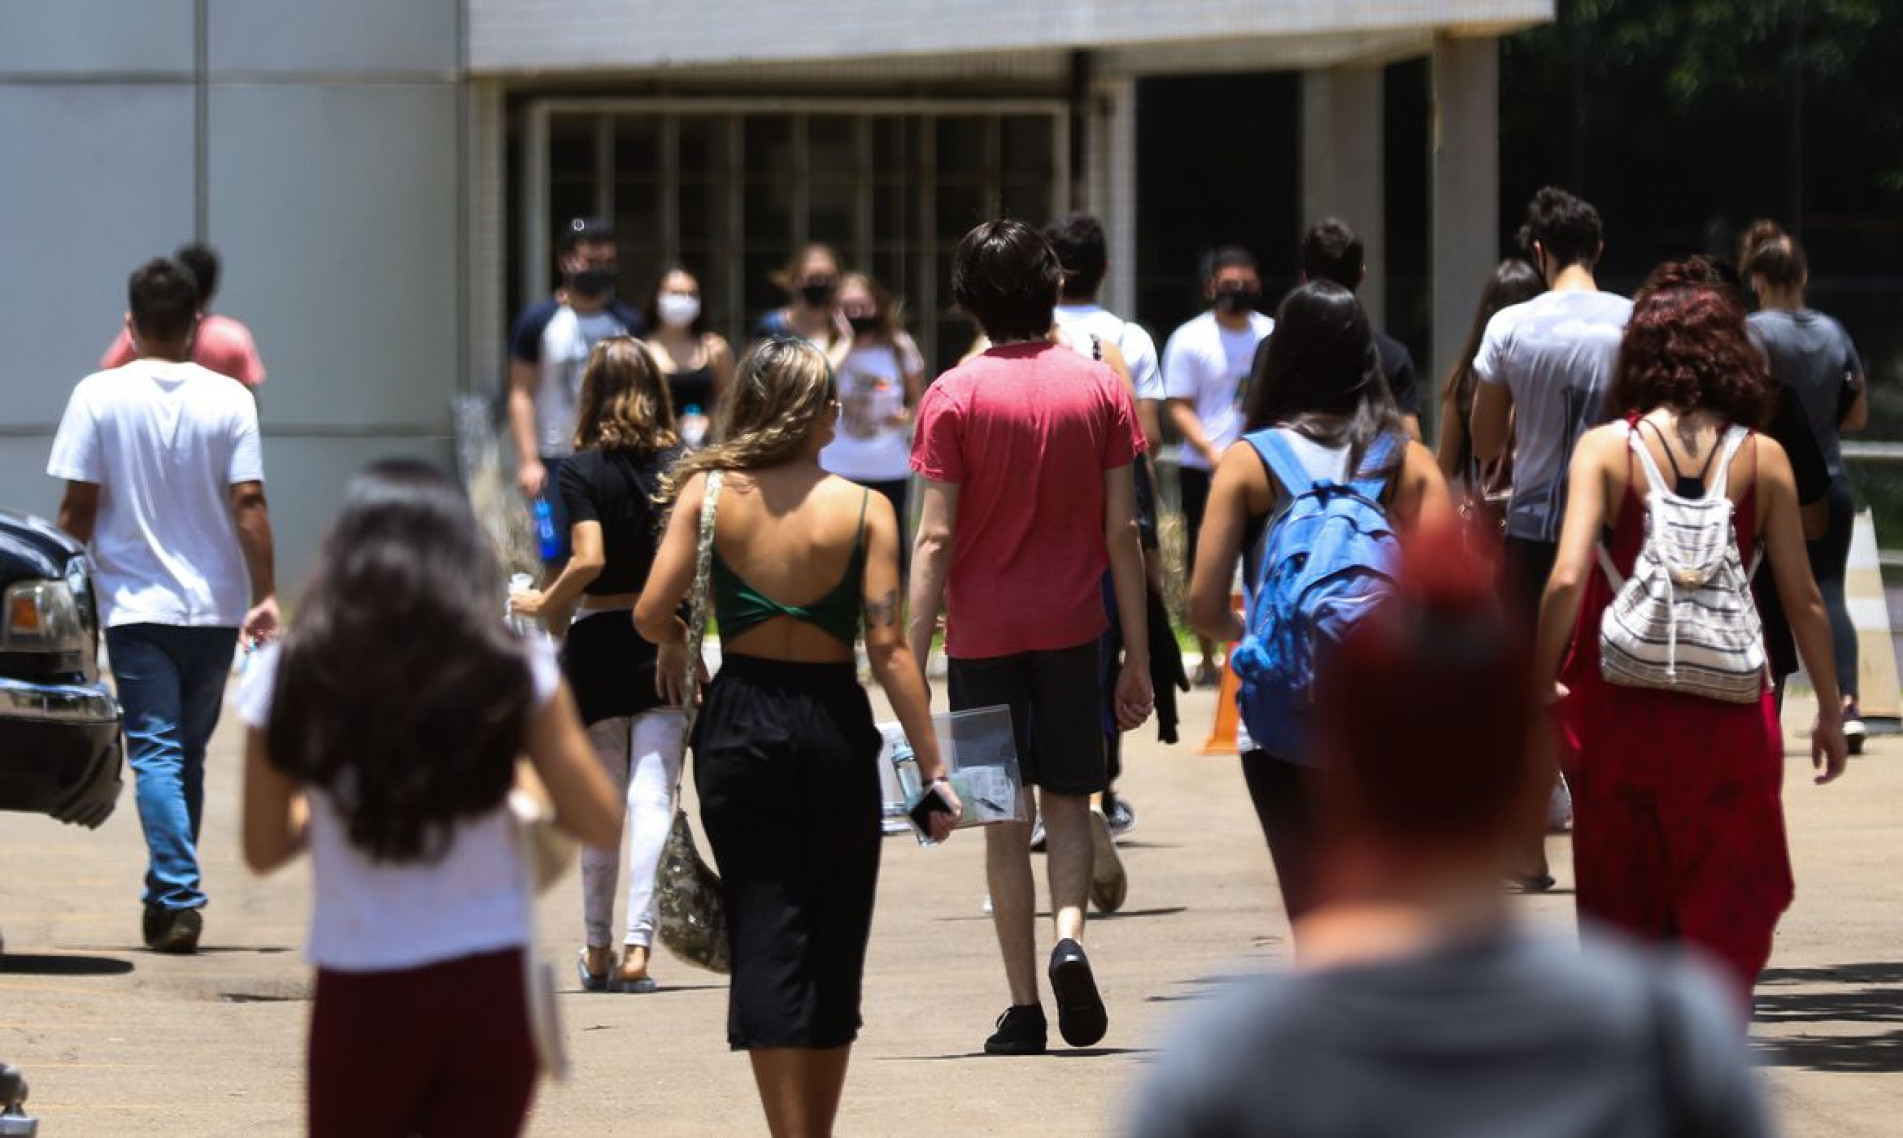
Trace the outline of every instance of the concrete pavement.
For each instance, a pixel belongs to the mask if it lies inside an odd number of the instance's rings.
[[[1092,922],[1088,943],[1110,1011],[1112,1029],[1101,1047],[1031,1059],[987,1059],[978,1049],[1007,1000],[983,901],[981,836],[969,831],[930,851],[903,837],[888,840],[867,977],[866,1028],[856,1049],[839,1127],[841,1134],[1113,1134],[1173,1018],[1232,976],[1287,961],[1287,928],[1236,761],[1195,754],[1212,715],[1213,695],[1200,691],[1186,700],[1183,746],[1160,747],[1149,730],[1134,736],[1124,788],[1142,816],[1122,851],[1133,881],[1124,913]],[[310,904],[306,862],[264,881],[243,870],[236,845],[239,734],[229,713],[214,746],[204,849],[209,894],[205,951],[196,958],[161,957],[139,949],[137,890],[144,855],[129,791],[106,828],[89,834],[30,817],[0,815],[0,921],[9,954],[0,969],[0,1059],[25,1068],[44,1136],[296,1134],[310,977],[298,954]],[[1799,891],[1760,996],[1756,1046],[1788,1135],[1895,1135],[1903,1105],[1903,851],[1903,741],[1879,740],[1839,785],[1814,788],[1793,736],[1786,797]],[[665,989],[645,997],[565,993],[561,1001],[576,1072],[538,1097],[532,1134],[726,1135],[764,1133],[745,1060],[724,1047],[725,982],[659,954],[653,970]],[[579,935],[579,887],[571,878],[541,903],[540,941],[568,989]],[[1572,898],[1564,893],[1515,902],[1539,925],[1569,928]],[[1571,881],[1564,839],[1551,846],[1563,890]],[[1794,700],[1790,723],[1810,714]]]

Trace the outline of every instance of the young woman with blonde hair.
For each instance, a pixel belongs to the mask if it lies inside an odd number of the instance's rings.
[[[585,945],[576,966],[581,986],[590,991],[646,992],[656,987],[648,969],[654,930],[653,893],[656,869],[672,820],[673,793],[680,775],[684,748],[681,697],[686,655],[678,643],[660,648],[639,636],[628,615],[646,587],[661,519],[654,505],[663,477],[681,453],[666,381],[646,344],[629,337],[615,337],[595,345],[582,378],[573,456],[561,467],[559,486],[571,524],[572,558],[546,590],[517,594],[512,601],[518,614],[542,617],[554,634],[567,633],[561,660],[596,756],[628,807],[627,904],[621,958],[616,965],[611,931],[621,846],[586,850],[582,857]]]
[[[742,361],[720,414],[719,443],[686,456],[667,479],[663,497],[674,504],[652,573],[634,611],[641,634],[674,651],[688,631],[678,612],[694,581],[704,501],[714,498],[710,598],[721,632],[723,665],[706,692],[692,738],[702,821],[722,874],[732,962],[728,1034],[731,1047],[747,1051],[773,1135],[830,1135],[860,1017],[861,983],[879,861],[882,806],[877,761],[883,743],[857,675],[854,649],[862,618],[868,659],[916,753],[921,777],[935,783],[942,775],[922,674],[900,626],[897,517],[885,498],[821,470],[817,456],[833,438],[841,407],[825,353],[806,341],[777,337],[757,345]],[[935,837],[947,838],[960,810],[948,784],[936,784],[953,809],[934,820]]]

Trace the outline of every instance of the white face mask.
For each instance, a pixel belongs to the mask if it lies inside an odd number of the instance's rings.
[[[657,300],[657,308],[660,319],[664,324],[678,327],[691,325],[700,314],[701,306],[699,297],[678,293],[662,293]]]

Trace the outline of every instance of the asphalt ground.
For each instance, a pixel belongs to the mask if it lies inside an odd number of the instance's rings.
[[[1007,999],[984,900],[981,836],[969,831],[932,850],[899,836],[887,841],[866,981],[866,1026],[854,1054],[838,1131],[850,1135],[1117,1133],[1171,1023],[1232,978],[1288,962],[1287,927],[1236,760],[1196,753],[1213,714],[1214,693],[1197,692],[1185,701],[1184,745],[1160,747],[1149,728],[1131,737],[1123,789],[1141,816],[1121,850],[1132,884],[1123,912],[1091,922],[1087,943],[1112,1019],[1102,1046],[1015,1060],[983,1057],[980,1046]],[[83,833],[36,817],[0,815],[0,923],[9,953],[0,967],[0,1059],[26,1069],[43,1136],[294,1134],[301,1128],[303,1052],[311,983],[299,953],[310,901],[307,862],[262,880],[244,870],[238,853],[239,732],[228,713],[213,748],[203,852],[210,898],[204,952],[182,959],[140,949],[138,891],[145,856],[129,791],[103,830]],[[1759,995],[1753,1046],[1787,1134],[1848,1137],[1903,1134],[1903,739],[1877,741],[1840,784],[1815,788],[1793,732],[1785,797],[1799,889]],[[570,876],[540,904],[539,945],[557,966],[574,1075],[540,1092],[530,1132],[541,1135],[728,1135],[764,1133],[746,1061],[725,1048],[725,981],[659,954],[653,970],[663,990],[643,996],[575,992],[571,960],[580,939],[578,883]],[[1513,902],[1528,922],[1562,931],[1572,928],[1568,842],[1550,842],[1560,892]],[[1786,726],[1799,727],[1810,707],[1794,699]]]

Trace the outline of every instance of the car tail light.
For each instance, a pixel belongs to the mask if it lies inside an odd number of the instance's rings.
[[[70,584],[66,581],[36,580],[16,583],[6,588],[0,610],[4,611],[5,625],[0,631],[0,643],[6,650],[28,652],[70,652],[83,650],[88,642],[88,628],[82,617],[81,608]]]

